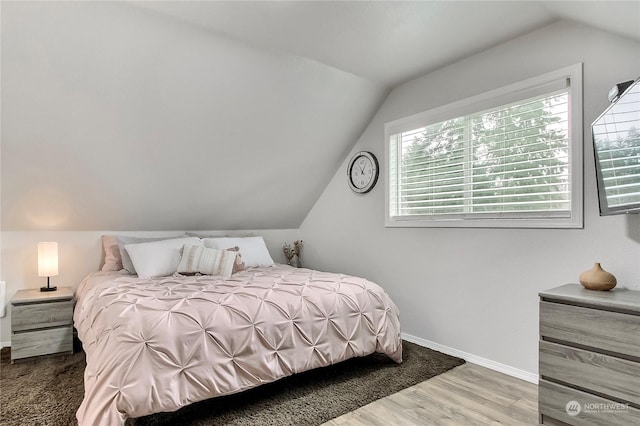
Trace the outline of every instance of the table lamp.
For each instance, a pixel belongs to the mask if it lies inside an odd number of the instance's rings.
[[[58,276],[58,246],[57,242],[38,242],[38,277],[47,277],[47,286],[39,288],[41,292],[52,291],[57,291],[57,286],[51,287],[49,282],[50,276]]]

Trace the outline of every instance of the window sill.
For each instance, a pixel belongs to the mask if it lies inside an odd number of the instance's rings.
[[[531,228],[536,229],[583,229],[583,218],[554,218],[534,219],[530,218],[522,219],[424,219],[420,220],[410,219],[394,219],[387,217],[385,221],[385,227],[390,228],[502,228],[525,229]]]

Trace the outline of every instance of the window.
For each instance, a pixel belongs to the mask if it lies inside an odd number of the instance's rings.
[[[562,227],[567,228],[582,227],[582,127],[581,82],[582,66],[578,65],[519,83],[440,108],[385,124],[387,150],[387,226],[514,227]]]

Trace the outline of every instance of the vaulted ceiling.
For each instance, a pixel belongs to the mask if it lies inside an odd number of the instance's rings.
[[[295,228],[300,224],[391,88],[402,83],[560,19],[574,20],[640,41],[640,2],[459,2],[455,1],[393,2],[154,2],[51,2],[1,2],[2,142],[1,172],[2,230],[135,230]]]

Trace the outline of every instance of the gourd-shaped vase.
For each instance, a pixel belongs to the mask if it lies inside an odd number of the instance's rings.
[[[602,269],[600,263],[595,263],[593,268],[580,274],[579,279],[580,283],[586,288],[592,290],[599,290],[604,291],[609,290],[615,287],[617,283],[615,276],[608,272]]]

